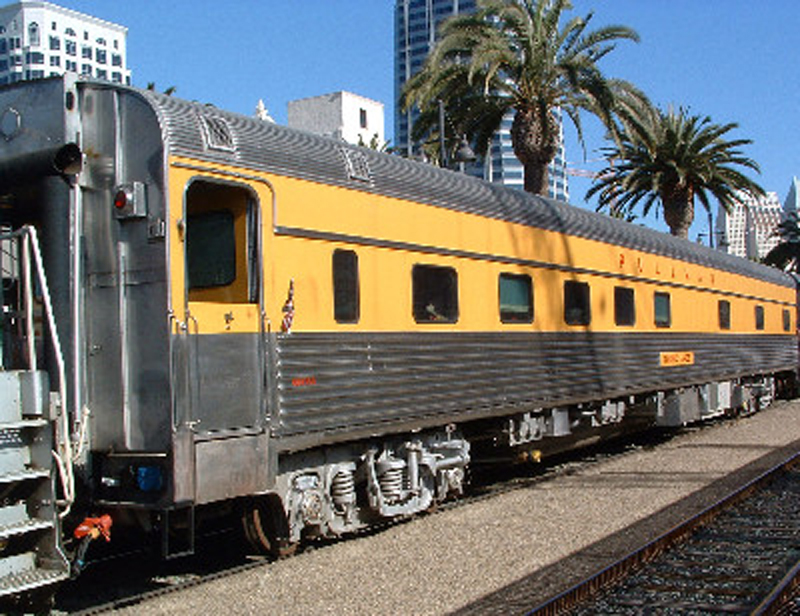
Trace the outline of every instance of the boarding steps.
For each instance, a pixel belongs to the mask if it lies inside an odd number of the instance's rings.
[[[25,370],[0,371],[0,601],[32,593],[40,589],[47,595],[47,589],[69,577],[69,564],[61,549],[59,520],[57,516],[52,451],[53,423],[50,411],[48,379],[46,372]]]

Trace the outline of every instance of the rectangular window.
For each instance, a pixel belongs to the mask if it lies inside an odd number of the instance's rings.
[[[218,287],[230,285],[236,279],[236,243],[233,212],[226,210],[219,210],[188,216],[186,227],[186,251],[188,282],[189,289]]]
[[[60,42],[60,38],[56,36],[50,36],[49,39],[49,49],[55,51],[60,50],[61,46]]]
[[[73,56],[77,56],[77,46],[74,41],[66,40],[65,43],[65,50],[68,55]]]
[[[354,251],[337,249],[333,253],[332,261],[333,271],[333,283],[334,317],[338,323],[356,323],[359,319],[359,290],[358,257]]]
[[[92,59],[93,55],[93,51],[92,47],[87,46],[83,46],[82,49],[81,53],[81,57],[87,59]]]
[[[500,318],[503,323],[532,323],[534,314],[533,307],[533,290],[531,277],[527,275],[501,273],[499,277],[499,306]]]
[[[791,312],[787,309],[783,309],[782,315],[783,327],[784,332],[791,332]]]
[[[367,113],[366,109],[362,108],[359,111],[360,128],[365,129],[367,128]]]
[[[107,62],[107,54],[106,50],[102,49],[97,49],[96,52],[95,56],[97,63],[102,64],[106,64]]]
[[[258,210],[257,203],[248,189],[237,185],[231,185],[196,179],[188,184],[185,194],[185,218],[184,245],[186,264],[188,298],[190,302],[233,303],[257,303],[260,292],[258,235]]]
[[[412,272],[413,286],[413,313],[415,320],[419,323],[455,323],[458,318],[458,295],[457,274],[454,268],[426,265],[415,265]]]
[[[623,287],[615,287],[614,292],[615,325],[619,326],[634,326],[636,321],[635,306],[635,296],[634,289]]]
[[[564,286],[564,319],[567,324],[572,325],[589,325],[591,321],[591,311],[590,288],[588,283],[573,281],[565,281]]]
[[[719,328],[723,330],[729,330],[731,327],[731,309],[730,302],[726,300],[720,300],[718,303],[718,318]]]
[[[755,326],[757,330],[765,330],[765,322],[764,307],[759,305],[755,307]]]
[[[671,327],[671,299],[669,293],[661,292],[655,292],[654,297],[654,319],[656,327]]]
[[[50,59],[50,66],[52,66],[56,67],[60,66],[60,57],[58,56],[51,56]]]

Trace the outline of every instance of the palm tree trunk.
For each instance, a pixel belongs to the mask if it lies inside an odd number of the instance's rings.
[[[524,188],[526,192],[547,196],[549,192],[548,171],[548,166],[555,156],[557,148],[558,125],[552,113],[546,110],[543,117],[539,116],[534,109],[518,109],[515,114],[511,129],[512,146],[515,154],[522,164],[524,169]]]
[[[676,186],[671,189],[662,191],[660,195],[664,213],[664,219],[670,229],[672,235],[686,239],[688,239],[688,232],[694,218],[694,210],[693,191],[689,188],[681,186]]]
[[[549,163],[543,163],[535,161],[524,165],[524,190],[529,193],[545,196],[549,196]]]

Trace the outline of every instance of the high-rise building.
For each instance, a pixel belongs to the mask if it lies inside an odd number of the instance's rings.
[[[23,0],[0,8],[0,85],[19,81],[60,75],[69,72],[117,83],[130,84],[130,71],[127,67],[126,56],[127,28],[104,20],[42,1],[34,0]]]
[[[783,218],[784,212],[777,194],[769,191],[764,197],[755,198],[741,192],[738,201],[727,213],[722,206],[719,207],[716,226],[717,230],[719,248],[733,254],[750,259],[762,259],[776,245],[781,241],[776,232],[777,227]]]
[[[437,30],[443,20],[453,15],[472,12],[477,9],[475,0],[395,0],[395,102],[399,101],[405,83],[423,67],[426,58],[436,43]],[[503,120],[500,130],[495,134],[485,160],[468,166],[468,172],[481,176],[488,180],[519,188],[523,188],[523,166],[515,156],[511,143],[510,129],[514,112],[510,112]],[[419,148],[411,142],[410,135],[417,112],[413,110],[404,111],[397,105],[395,115],[394,138],[396,150],[409,157],[419,155]],[[564,201],[568,201],[568,186],[563,136],[561,132],[558,153],[550,168],[550,196]]]
[[[287,122],[288,126],[344,140],[350,143],[369,145],[374,142],[378,148],[385,145],[384,130],[384,107],[382,103],[345,91],[328,94],[288,102]]]
[[[797,177],[793,177],[787,196],[784,202],[784,212],[786,216],[795,216],[800,215],[800,181]]]

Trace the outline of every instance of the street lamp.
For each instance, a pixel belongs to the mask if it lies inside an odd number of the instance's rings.
[[[462,135],[460,143],[458,148],[454,154],[454,160],[459,163],[459,169],[463,174],[465,163],[476,161],[477,157],[468,142],[465,135]],[[444,101],[438,99],[439,115],[439,139],[441,164],[443,168],[448,168],[448,160],[445,142],[445,116]]]
[[[465,163],[469,162],[473,162],[478,158],[470,146],[464,134],[462,137],[458,148],[454,155],[454,159],[459,163],[459,168],[460,172],[464,172]]]

